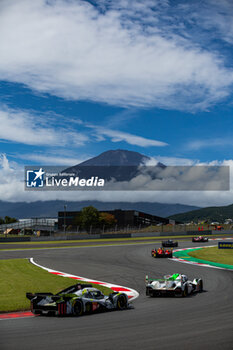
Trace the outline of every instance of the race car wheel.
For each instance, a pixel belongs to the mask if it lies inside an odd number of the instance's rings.
[[[200,281],[199,284],[200,282],[199,287],[199,291],[202,292],[203,290],[203,282],[201,279]]]
[[[122,294],[122,295],[119,296],[117,300],[117,309],[120,310],[125,309],[127,306],[127,301],[126,296]]]
[[[188,289],[186,285],[184,289],[182,292],[182,297],[187,297],[188,293]]]
[[[83,305],[81,301],[79,300],[77,300],[74,305],[73,307],[73,311],[76,316],[81,316],[83,313]]]
[[[147,287],[146,290],[146,295],[152,297],[156,296],[155,295],[155,294],[152,288],[151,287]]]
[[[92,303],[88,303],[90,302],[86,303],[85,308],[86,313],[89,313],[87,314],[91,313],[92,309]]]

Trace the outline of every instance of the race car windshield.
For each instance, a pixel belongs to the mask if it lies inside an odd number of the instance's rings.
[[[94,291],[92,292],[93,298],[97,299],[102,298],[103,298],[103,294],[99,291]]]

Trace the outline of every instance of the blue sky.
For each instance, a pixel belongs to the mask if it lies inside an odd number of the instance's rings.
[[[25,164],[73,165],[110,149],[128,149],[150,156],[166,164],[232,164],[233,133],[232,122],[233,72],[233,4],[231,0],[172,0],[121,0],[117,1],[105,0],[88,1],[78,0],[36,0],[2,0],[0,6],[0,45],[1,49],[0,66],[0,148],[3,179],[8,170],[20,171]],[[9,200],[26,199],[25,194],[14,195],[16,187],[2,180],[0,192],[3,199]],[[220,204],[232,202],[228,193],[220,199]],[[205,203],[212,200],[209,196]],[[7,188],[10,194],[5,195]]]

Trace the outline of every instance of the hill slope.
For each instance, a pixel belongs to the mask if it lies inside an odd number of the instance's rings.
[[[188,222],[192,221],[196,222],[199,220],[203,220],[216,221],[221,223],[225,221],[225,220],[229,218],[233,219],[233,204],[231,204],[231,205],[219,207],[209,207],[196,210],[193,210],[185,213],[173,215],[169,216],[169,218],[179,221],[184,222]]]
[[[196,209],[197,207],[178,204],[151,203],[147,202],[138,202],[134,203],[128,202],[111,202],[89,201],[74,202],[68,201],[55,200],[53,201],[38,201],[29,203],[23,202],[19,202],[15,203],[7,202],[0,201],[0,217],[3,217],[7,215],[11,217],[21,218],[42,217],[57,217],[57,213],[64,210],[64,205],[67,205],[67,211],[78,211],[87,206],[92,205],[100,210],[127,209],[142,211],[146,213],[163,217],[170,215],[187,211],[190,211],[190,209]]]

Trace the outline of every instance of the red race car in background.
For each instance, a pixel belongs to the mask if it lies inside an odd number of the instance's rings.
[[[192,242],[208,242],[208,237],[199,236],[197,237],[192,237]]]
[[[155,249],[151,251],[151,253],[152,257],[157,258],[172,258],[172,249],[157,248],[159,249]]]

